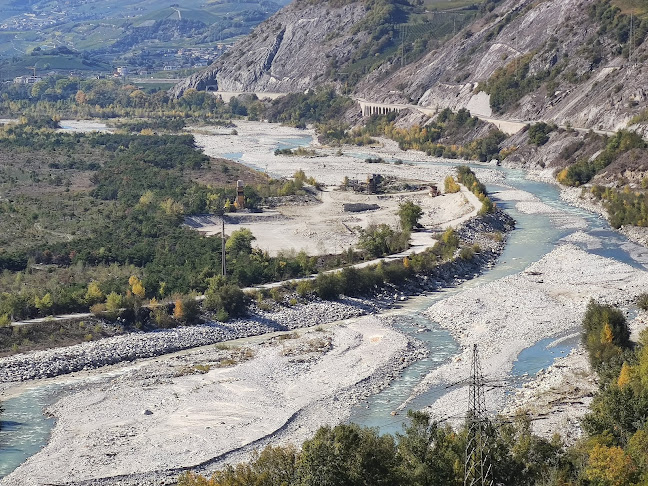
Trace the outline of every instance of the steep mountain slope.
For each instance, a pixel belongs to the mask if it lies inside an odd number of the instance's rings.
[[[365,17],[366,9],[362,2],[333,8],[328,3],[312,4],[296,1],[259,26],[208,70],[193,76],[178,85],[175,90],[176,95],[188,88],[236,91],[295,92],[328,81],[329,57],[333,54],[341,57],[350,55],[359,43],[367,40],[367,33],[352,33],[353,27]]]
[[[459,108],[464,107],[485,115],[497,115],[520,120],[551,120],[562,125],[613,130],[625,127],[630,119],[645,110],[647,71],[642,64],[646,51],[640,43],[645,36],[646,22],[633,18],[633,37],[629,37],[630,17],[611,7],[608,1],[552,0],[537,2],[526,0],[509,0],[503,2],[489,15],[472,24],[443,48],[429,54],[425,58],[386,78],[370,77],[357,88],[368,99],[412,100],[422,106]],[[627,57],[631,42],[636,46],[630,62]]]
[[[293,92],[327,83],[333,83],[346,92],[351,92],[356,84],[368,74],[387,64],[392,70],[401,65],[405,59],[411,60],[422,57],[429,45],[437,45],[452,34],[453,30],[467,24],[479,14],[474,5],[465,6],[465,0],[421,0],[411,3],[406,0],[330,0],[326,1],[296,0],[261,25],[250,35],[235,46],[230,55],[219,60],[207,71],[188,79],[176,88],[175,94],[179,95],[187,88],[204,89],[208,87],[225,91]],[[453,7],[452,12],[440,12],[434,9],[442,6]]]
[[[387,5],[395,9],[394,18],[367,27],[367,19],[377,14],[376,1],[347,2],[343,0],[315,3],[308,0],[298,0],[264,23],[234,48],[230,56],[219,61],[209,70],[186,80],[174,90],[177,96],[187,88],[245,91],[291,92],[326,83],[334,83],[342,90],[368,100],[391,103],[413,103],[424,107],[457,109],[465,107],[482,115],[525,121],[544,119],[558,124],[612,131],[626,126],[634,118],[645,125],[648,71],[642,64],[647,56],[643,43],[648,27],[645,12],[648,1],[612,0],[628,8],[621,10],[608,0],[486,0],[473,13],[472,22],[448,40],[426,36],[435,17],[415,18],[416,7],[408,3],[382,0],[381,8]],[[366,64],[364,69],[357,70],[353,58]],[[380,38],[379,29],[390,30]],[[402,36],[409,29],[416,35]],[[416,58],[421,49],[427,53]]]

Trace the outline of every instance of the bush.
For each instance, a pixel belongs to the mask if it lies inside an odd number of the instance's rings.
[[[528,130],[529,138],[530,142],[537,146],[541,146],[545,144],[549,139],[549,134],[558,128],[554,125],[551,125],[544,122],[540,122],[530,126]]]
[[[296,290],[297,294],[301,297],[306,297],[310,294],[314,292],[314,286],[312,281],[308,280],[302,280],[297,283]]]
[[[451,177],[450,175],[445,178],[444,183],[444,192],[447,193],[456,193],[460,191],[460,187],[452,176]]]
[[[645,311],[648,310],[648,293],[642,293],[637,297],[636,304],[639,308]]]
[[[410,231],[418,226],[418,222],[422,215],[423,215],[423,211],[421,207],[409,200],[403,203],[399,204],[399,209],[398,213],[400,220],[402,230]]]
[[[630,345],[630,332],[625,317],[621,311],[611,306],[598,304],[595,300],[590,300],[583,321],[584,330],[582,337],[583,343],[588,351],[592,365],[596,370],[604,363],[610,362],[615,357],[621,356],[624,349],[628,349]]]
[[[335,300],[339,297],[340,291],[340,278],[335,274],[320,273],[315,280],[315,291],[320,298],[326,300]]]
[[[403,231],[399,232],[392,229],[386,224],[377,225],[373,224],[367,227],[367,229],[361,231],[358,247],[367,253],[370,257],[377,258],[393,253],[404,250],[408,247],[409,235],[409,231]]]
[[[200,306],[194,295],[190,295],[177,298],[175,302],[173,314],[174,318],[185,324],[190,324],[194,323],[199,319],[200,313]]]
[[[246,299],[245,295],[237,285],[229,282],[222,276],[217,276],[209,279],[209,286],[205,294],[205,298],[203,304],[204,308],[217,313],[217,316],[224,317],[226,313],[228,317],[236,317],[244,314],[246,306]]]

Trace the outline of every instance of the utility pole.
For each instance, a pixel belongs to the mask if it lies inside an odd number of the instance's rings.
[[[631,68],[634,67],[633,61],[634,47],[634,17],[632,12],[631,14],[630,21],[629,44],[629,48],[628,63]]]
[[[484,389],[484,381],[480,364],[477,344],[473,344],[473,348],[471,368],[471,379],[469,390],[468,433],[466,445],[464,486],[493,486],[493,474],[489,456],[488,445],[487,419],[486,415]]]
[[[225,242],[226,244],[225,235],[225,228],[224,215],[221,220],[222,224],[221,240],[222,246],[221,251],[222,269],[222,273],[223,277],[226,277],[226,259]]]

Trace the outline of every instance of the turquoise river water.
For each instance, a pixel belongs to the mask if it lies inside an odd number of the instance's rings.
[[[646,249],[633,244],[610,228],[602,218],[567,204],[560,199],[558,188],[548,184],[526,180],[523,171],[498,168],[503,174],[506,187],[487,185],[489,191],[497,201],[498,206],[506,210],[517,222],[516,229],[511,233],[505,249],[496,265],[478,277],[454,288],[413,298],[401,308],[391,312],[398,328],[424,342],[430,351],[429,357],[410,366],[385,389],[354,409],[351,421],[368,426],[377,427],[383,432],[393,433],[401,430],[403,418],[390,415],[395,405],[404,402],[421,378],[457,353],[457,345],[448,333],[435,323],[428,321],[419,313],[435,302],[467,288],[520,272],[552,250],[562,238],[577,230],[562,227],[556,218],[541,214],[527,215],[516,210],[514,201],[507,201],[502,191],[510,187],[531,193],[566,217],[577,217],[587,225],[578,229],[600,239],[603,243],[600,248],[588,251],[639,267],[648,262],[648,255]],[[59,387],[48,385],[28,390],[16,397],[2,401],[5,409],[0,436],[0,478],[6,475],[46,444],[54,421],[43,415],[43,408],[54,401],[61,391]],[[524,380],[551,364],[555,358],[569,352],[579,339],[573,336],[557,341],[566,336],[557,336],[537,343],[520,354],[513,368],[514,379]],[[429,389],[409,404],[409,408],[421,408],[431,403],[443,393],[444,388]],[[291,140],[278,142],[278,148],[294,148],[308,142]],[[431,328],[430,332],[418,332],[423,327]]]

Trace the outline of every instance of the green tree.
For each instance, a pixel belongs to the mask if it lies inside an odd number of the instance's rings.
[[[93,305],[104,301],[105,296],[104,295],[100,288],[99,283],[95,281],[91,281],[88,286],[85,296],[85,300],[88,306],[92,306]]]
[[[396,447],[393,439],[390,435],[380,436],[375,429],[362,428],[354,424],[320,428],[313,438],[304,442],[297,467],[301,486],[356,485],[374,485],[395,486],[400,484],[397,472],[397,464]]]
[[[419,221],[423,214],[423,211],[421,207],[409,200],[408,200],[403,203],[399,204],[399,209],[398,213],[402,229],[406,231],[411,231],[417,226]]]
[[[445,178],[444,183],[444,192],[447,193],[456,193],[460,191],[460,187],[455,180],[451,175],[450,175]]]
[[[107,313],[110,318],[115,319],[119,314],[123,305],[123,296],[113,291],[107,296],[106,301],[106,309]]]
[[[227,240],[225,245],[228,256],[234,259],[243,254],[250,254],[252,251],[252,242],[256,239],[248,228],[241,228],[243,229],[233,231]]]
[[[386,224],[378,224],[380,225],[371,224],[366,229],[361,231],[358,243],[358,247],[367,253],[371,257],[378,258],[393,253],[407,249],[410,233],[407,231],[397,232]]]
[[[37,295],[35,298],[35,306],[39,311],[43,315],[47,315],[51,309],[53,305],[53,301],[50,293],[46,293],[41,299]]]
[[[404,484],[409,484],[413,486],[444,485],[450,485],[457,484],[456,478],[459,471],[455,470],[455,464],[459,463],[463,464],[463,445],[459,442],[457,434],[448,426],[441,426],[431,421],[428,415],[422,412],[408,411],[409,422],[406,426],[403,434],[398,434],[398,452],[400,459],[400,468],[401,476],[405,479]]]
[[[626,319],[621,311],[611,306],[598,304],[595,300],[590,300],[583,321],[583,330],[582,340],[589,353],[590,360],[594,368],[598,368],[615,357],[621,356],[623,350],[628,348],[630,334]]]
[[[238,286],[228,281],[223,276],[217,276],[209,279],[209,286],[205,294],[205,298],[203,304],[204,308],[217,313],[219,320],[226,320],[230,317],[237,317],[245,313],[246,305],[246,296]]]

